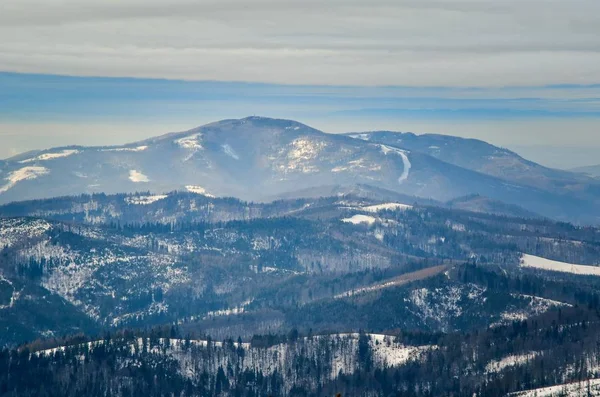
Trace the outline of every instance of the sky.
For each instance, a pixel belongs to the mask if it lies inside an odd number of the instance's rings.
[[[0,159],[28,150],[72,144],[92,145],[125,143],[172,131],[183,130],[220,119],[257,115],[295,119],[328,132],[387,129],[423,133],[442,133],[482,139],[514,150],[546,165],[566,168],[600,162],[600,39],[600,0],[463,0],[372,0],[368,1],[346,0],[218,0],[2,0],[0,7],[0,133]]]

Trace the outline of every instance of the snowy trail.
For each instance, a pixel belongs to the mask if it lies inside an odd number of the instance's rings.
[[[397,148],[385,145],[379,145],[383,153],[386,155],[389,153],[394,153],[400,156],[402,160],[403,164],[403,169],[402,173],[398,179],[399,184],[401,184],[408,179],[412,165],[405,151]]]

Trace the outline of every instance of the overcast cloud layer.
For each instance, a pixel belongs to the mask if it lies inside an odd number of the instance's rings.
[[[444,1],[329,0],[325,1],[245,0],[1,0],[0,12],[0,71],[78,75],[147,77],[202,80],[245,81],[302,84],[445,86],[505,86],[563,84],[594,84],[600,81],[600,0],[488,0]]]

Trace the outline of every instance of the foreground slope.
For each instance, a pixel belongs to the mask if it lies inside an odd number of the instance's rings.
[[[443,269],[474,261],[485,266],[499,265],[518,274],[538,271],[519,266],[523,253],[590,266],[600,264],[599,229],[578,227],[542,219],[513,218],[398,202],[383,202],[351,196],[279,201],[271,203],[249,203],[227,198],[214,198],[188,193],[175,193],[159,197],[151,195],[80,196],[33,203],[14,204],[0,208],[0,213],[12,218],[0,218],[1,276],[8,281],[0,284],[2,311],[10,321],[4,342],[8,344],[46,335],[62,335],[85,326],[83,319],[97,329],[114,329],[179,321],[192,329],[211,329],[216,336],[244,335],[304,326],[325,330],[334,324],[352,332],[367,326],[379,332],[389,327],[410,327],[434,330],[464,329],[476,317],[481,325],[505,321],[513,313],[528,316],[531,299],[511,297],[510,293],[532,295],[563,302],[561,296],[540,296],[529,291],[481,290],[485,285],[467,285],[451,273],[447,276],[428,271],[426,280],[412,277],[410,285],[398,284],[399,277],[426,269]],[[27,327],[26,304],[36,297],[49,296],[51,307],[68,306],[68,310],[51,310],[47,313],[70,313],[67,319],[46,319],[29,334],[19,334],[18,330]],[[453,318],[426,318],[436,306],[464,308]],[[506,303],[491,306],[481,305],[466,309],[477,296]],[[343,312],[356,314],[354,322],[336,316]],[[452,300],[443,299],[444,293],[453,296]]]

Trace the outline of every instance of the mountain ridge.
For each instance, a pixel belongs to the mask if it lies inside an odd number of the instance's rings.
[[[399,137],[397,133],[369,140],[357,139],[345,134],[329,134],[295,121],[253,116],[242,119],[229,119],[207,124],[187,131],[171,133],[119,146],[102,146],[96,147],[68,146],[29,153],[0,163],[0,203],[58,196],[100,193],[129,193],[146,190],[159,193],[180,190],[196,191],[219,196],[232,196],[247,200],[264,200],[298,191],[332,185],[348,186],[366,184],[405,195],[445,202],[460,197],[477,194],[553,218],[580,223],[600,223],[600,185],[591,184],[580,175],[550,170],[511,154],[510,160],[486,159],[486,155],[470,156],[475,149],[464,146],[464,141],[458,138],[448,154],[438,155],[423,150],[420,135],[399,134],[416,141],[409,145],[390,138]],[[545,173],[541,179],[537,174],[528,176],[528,169]],[[478,145],[486,145],[488,151],[498,151],[496,147],[479,141]],[[512,172],[508,177],[498,174],[507,170]]]

